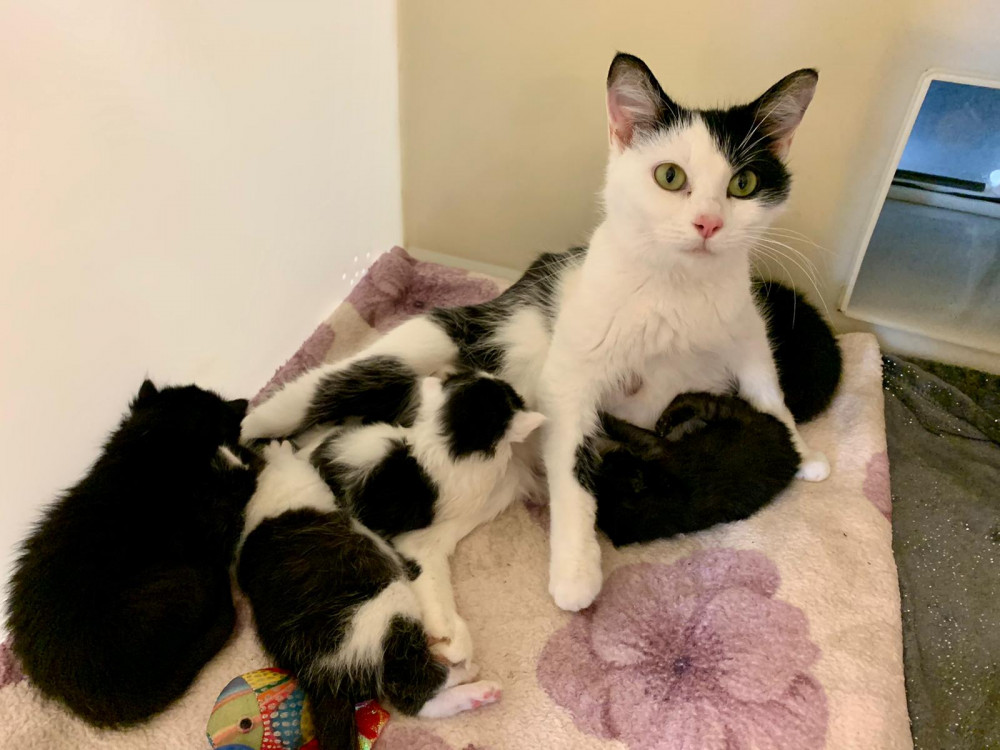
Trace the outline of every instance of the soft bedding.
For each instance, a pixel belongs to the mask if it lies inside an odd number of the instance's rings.
[[[834,473],[823,484],[797,482],[771,505],[748,520],[680,538],[616,550],[604,542],[605,587],[595,605],[576,615],[558,610],[547,593],[548,549],[547,508],[528,498],[461,542],[453,562],[457,603],[472,632],[483,677],[502,681],[505,691],[501,703],[438,722],[394,716],[376,746],[382,750],[523,750],[530,747],[578,749],[759,750],[892,750],[912,747],[904,692],[899,591],[891,543],[890,496],[879,348],[871,334],[846,334],[839,339],[844,355],[844,378],[831,409],[802,430],[808,442],[830,458]],[[268,664],[256,643],[245,605],[241,607],[237,633],[176,706],[143,727],[117,733],[94,730],[42,698],[19,673],[7,650],[0,652],[0,748],[205,749],[205,724],[217,694],[233,676]],[[308,368],[354,352],[407,317],[433,306],[475,303],[496,295],[504,285],[494,279],[416,260],[397,247],[379,259],[348,297],[277,373],[258,398]]]

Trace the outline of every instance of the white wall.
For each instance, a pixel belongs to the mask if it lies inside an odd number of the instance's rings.
[[[0,557],[6,559],[42,505],[81,475],[146,373],[163,382],[197,382],[235,397],[253,394],[347,292],[358,254],[382,252],[401,239],[395,4],[390,0],[278,1],[266,0],[0,0],[0,456]]]
[[[670,96],[696,107],[751,100],[783,75],[806,65],[820,68],[818,92],[791,149],[791,166],[797,180],[782,225],[803,232],[824,249],[793,242],[820,267],[819,290],[833,312],[868,220],[875,193],[912,94],[923,71],[931,66],[965,70],[1000,79],[1000,8],[994,0],[765,0],[761,2],[645,0],[508,0],[498,3],[458,0],[403,0],[399,7],[405,239],[408,245],[501,265],[524,267],[535,254],[585,241],[599,217],[596,201],[607,156],[603,82],[615,50],[631,51],[647,61]],[[814,292],[802,273],[788,264],[799,287]],[[844,328],[862,325],[842,318],[836,321]]]

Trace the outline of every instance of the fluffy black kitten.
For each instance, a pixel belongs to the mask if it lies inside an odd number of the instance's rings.
[[[775,418],[758,411],[736,396],[688,392],[677,397],[666,409],[652,432],[607,415],[601,417],[605,435],[613,442],[599,451],[592,447],[584,478],[594,491],[598,503],[597,524],[616,546],[698,531],[713,525],[748,518],[784,489],[794,477],[799,460],[787,428]],[[765,318],[786,404],[798,423],[813,419],[830,404],[841,376],[842,357],[834,335],[819,313],[793,290],[774,282],[756,287],[757,303]]]
[[[654,433],[605,414],[602,419],[605,432],[616,444],[601,457],[591,480],[598,503],[597,524],[616,546],[698,531],[713,525],[748,518],[787,486],[794,477],[800,461],[787,429],[777,418],[757,411],[739,397],[687,392],[678,396],[664,412]]]
[[[239,426],[248,406],[246,400],[226,401],[216,394],[193,386],[158,389],[147,379],[89,473],[50,508],[24,544],[10,583],[8,627],[13,636],[13,648],[27,676],[41,690],[96,726],[124,726],[150,718],[183,694],[205,663],[226,643],[234,624],[229,569],[240,530],[243,510],[254,490],[256,475],[251,457],[238,446]]]

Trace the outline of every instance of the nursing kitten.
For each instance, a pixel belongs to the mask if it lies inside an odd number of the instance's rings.
[[[586,485],[597,498],[597,526],[618,546],[699,531],[717,524],[745,519],[767,504],[793,480],[798,466],[798,457],[787,428],[773,416],[757,411],[739,397],[689,392],[676,397],[651,432],[605,414],[602,423],[606,435],[613,443],[599,452]]]
[[[523,401],[508,383],[483,373],[463,371],[442,379],[411,375],[411,390],[397,394],[412,412],[406,426],[383,423],[335,429],[314,439],[302,447],[340,502],[361,523],[384,538],[417,566],[413,587],[421,606],[425,630],[436,642],[432,650],[454,664],[472,659],[472,642],[467,626],[457,612],[450,582],[449,558],[458,542],[478,526],[493,519],[523,493],[530,492],[535,478],[528,461],[519,460],[514,454],[545,419],[540,413],[527,411]],[[369,397],[386,393],[372,382]],[[378,402],[391,409],[390,397]],[[402,383],[402,371],[396,370],[397,383]]]
[[[251,459],[238,444],[239,427],[246,410],[246,400],[226,401],[216,394],[193,386],[158,389],[147,379],[88,474],[49,509],[24,545],[11,580],[7,626],[13,636],[13,649],[32,684],[95,726],[126,726],[154,716],[183,694],[202,667],[226,642],[235,624],[229,570],[240,531],[243,509],[254,490],[256,474],[240,457]]]
[[[751,103],[724,110],[688,110],[670,99],[641,59],[621,53],[614,58],[607,79],[609,158],[603,195],[604,218],[585,249],[541,256],[518,282],[494,300],[477,306],[433,311],[404,323],[352,358],[308,372],[249,413],[243,424],[244,439],[290,435],[307,427],[316,399],[337,402],[336,383],[348,383],[374,356],[429,376],[461,364],[487,370],[510,382],[528,405],[547,416],[543,454],[549,486],[551,516],[549,590],[559,607],[576,611],[589,605],[602,587],[602,571],[595,526],[596,501],[583,484],[588,440],[599,431],[599,411],[649,429],[676,395],[690,390],[724,394],[735,384],[739,397],[786,425],[800,459],[797,475],[812,482],[825,479],[830,471],[826,457],[805,445],[784,400],[763,317],[752,293],[749,255],[789,195],[791,179],[784,162],[796,130],[815,91],[817,72],[804,68],[785,77]]]
[[[477,671],[469,664],[449,667],[433,658],[421,620],[421,608],[408,580],[412,567],[388,543],[358,522],[334,495],[304,456],[297,456],[291,443],[272,443],[262,450],[266,464],[259,477],[257,490],[246,509],[245,539],[239,554],[237,578],[252,607],[258,636],[279,667],[294,672],[309,699],[321,750],[349,750],[357,745],[354,704],[375,697],[387,699],[400,713],[438,718],[497,701],[500,696],[499,684],[483,681],[467,684]]]
[[[744,519],[766,505],[792,481],[799,462],[788,428],[773,416],[758,411],[737,396],[687,392],[675,398],[660,417],[653,431],[640,428],[606,414],[602,416],[603,435],[611,441],[595,441],[586,485],[597,498],[597,525],[616,546],[694,532],[719,524]],[[760,283],[755,290],[758,306],[767,321],[768,333],[786,402],[797,422],[807,422],[828,407],[841,377],[842,358],[833,333],[814,307],[792,290],[776,282]]]

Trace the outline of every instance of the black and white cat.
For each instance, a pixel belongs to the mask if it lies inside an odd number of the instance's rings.
[[[402,397],[413,409],[409,426],[376,423],[318,433],[297,452],[289,442],[271,444],[262,449],[266,464],[246,512],[245,541],[239,554],[238,581],[251,603],[260,640],[280,666],[296,673],[311,701],[322,748],[354,747],[353,705],[374,696],[387,698],[400,712],[430,717],[445,716],[498,700],[500,685],[487,681],[465,684],[476,676],[468,630],[455,609],[447,560],[456,543],[480,523],[490,520],[513,500],[524,483],[511,468],[514,446],[527,438],[543,420],[540,414],[525,411],[520,397],[505,383],[484,374],[462,373],[447,379],[409,377],[400,369],[394,398]],[[354,405],[353,410],[371,414],[371,401]],[[388,401],[390,410],[398,408],[398,401]],[[374,386],[367,395],[382,393]]]
[[[126,726],[152,717],[182,695],[205,663],[224,645],[235,625],[229,570],[242,525],[243,510],[255,489],[255,459],[238,444],[240,422],[246,411],[246,400],[229,401],[193,386],[158,389],[147,379],[88,474],[51,507],[25,543],[11,580],[7,626],[13,637],[13,649],[30,681],[40,690],[96,726]]]
[[[586,249],[541,256],[519,281],[498,298],[478,306],[437,310],[406,322],[351,358],[307,373],[248,414],[243,424],[243,439],[292,435],[308,427],[315,402],[337,403],[339,389],[374,356],[404,365],[423,375],[445,372],[460,363],[492,372],[510,382],[530,406],[547,416],[543,454],[548,479],[551,513],[550,592],[559,606],[573,611],[589,606],[601,588],[602,572],[595,525],[596,499],[580,482],[587,439],[598,431],[600,410],[642,427],[650,428],[674,397],[689,390],[725,394],[735,382],[739,397],[786,425],[800,459],[797,476],[815,482],[829,475],[827,458],[806,446],[785,403],[763,320],[751,291],[750,254],[789,195],[790,176],[784,162],[796,130],[815,91],[818,75],[807,68],[786,76],[753,102],[726,110],[690,110],[671,101],[644,63],[632,55],[618,54],[606,79],[610,150],[603,197],[605,216]]]
[[[384,423],[333,429],[314,437],[302,447],[338,499],[364,525],[392,543],[393,547],[419,567],[412,585],[421,605],[425,630],[435,642],[433,651],[453,663],[471,660],[474,648],[466,624],[456,611],[450,579],[449,559],[459,541],[480,525],[496,517],[537,482],[528,460],[515,460],[515,454],[545,419],[540,413],[527,411],[521,397],[504,381],[480,372],[462,371],[444,378],[411,376],[412,387],[404,399],[413,416],[404,425]],[[368,396],[387,394],[372,383]],[[361,414],[351,415],[369,419],[371,412],[359,403]]]

